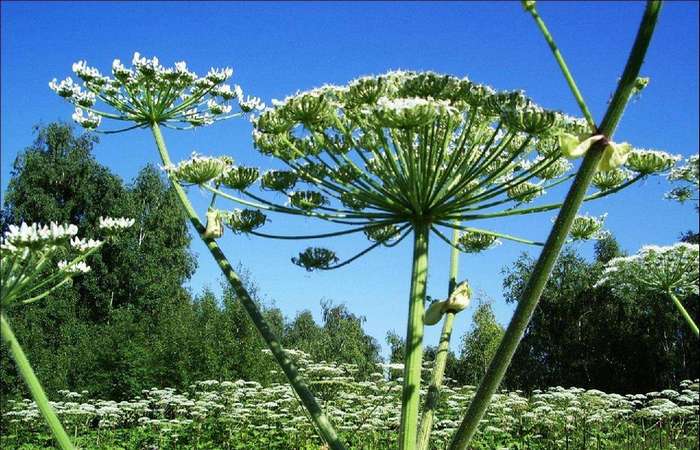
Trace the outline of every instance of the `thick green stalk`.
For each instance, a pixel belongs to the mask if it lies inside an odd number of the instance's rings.
[[[688,312],[674,293],[669,290],[667,293],[674,303],[692,330],[696,337],[700,337],[700,331],[697,326]]]
[[[466,449],[496,390],[500,384],[534,311],[554,265],[569,233],[573,221],[584,198],[607,142],[602,140],[593,145],[584,158],[545,245],[522,294],[510,323],[468,410],[450,445],[451,450],[462,450]],[[630,97],[653,32],[661,5],[659,1],[649,1],[623,75],[598,131],[605,136],[611,137]]]
[[[543,35],[552,52],[555,59],[560,67],[563,75],[583,114],[591,129],[595,129],[595,122],[582,96],[564,59],[548,29],[536,10],[533,1],[530,5],[526,5],[525,8],[532,16]]]
[[[14,334],[4,314],[0,312],[0,328],[3,340],[9,348],[21,376],[27,385],[39,409],[49,426],[61,449],[66,450],[73,450],[75,449],[59,420],[49,403],[44,391],[29,362]]]
[[[404,376],[399,444],[399,450],[414,450],[416,446],[420,400],[420,391],[423,349],[424,315],[428,265],[428,251],[429,225],[424,223],[415,223],[414,228],[414,245],[408,320],[406,338],[406,351],[404,361]]]
[[[442,386],[455,314],[452,310],[445,314],[438,347],[430,383],[422,412],[417,446],[418,450],[428,450],[434,419],[435,411],[439,403],[440,391]],[[453,229],[451,244],[450,270],[449,274],[448,293],[448,299],[453,292],[457,284],[456,280],[458,275],[459,251],[456,247],[459,236],[459,229]]]
[[[260,333],[298,396],[302,404],[308,411],[323,440],[334,450],[341,450],[345,449],[333,427],[312,393],[300,375],[296,366],[283,349],[280,342],[260,310],[249,294],[235,271],[214,239],[204,237],[205,228],[182,188],[179,184],[171,179],[171,183],[182,206],[196,231],[209,250],[244,307],[249,316]],[[158,124],[153,124],[151,127],[163,164],[168,166],[171,162],[166,146]]]

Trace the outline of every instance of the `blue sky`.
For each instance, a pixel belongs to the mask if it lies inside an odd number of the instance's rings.
[[[235,83],[267,102],[326,83],[343,84],[360,75],[381,73],[391,69],[434,70],[489,84],[498,89],[523,89],[542,106],[580,115],[547,47],[531,19],[516,2],[352,3],[348,2],[276,3],[179,2],[175,3],[2,2],[1,169],[3,193],[6,188],[13,159],[33,140],[32,125],[70,119],[72,109],[48,89],[48,80],[70,76],[70,65],[80,58],[108,73],[113,58],[130,61],[134,51],[159,58],[164,65],[183,60],[200,74],[212,67],[233,66]],[[340,270],[309,274],[288,261],[308,244],[227,235],[220,242],[230,260],[244,264],[269,302],[277,305],[289,316],[308,308],[318,316],[322,297],[347,304],[353,312],[367,316],[366,329],[381,342],[390,328],[403,335],[406,320],[411,247],[409,238],[395,249],[381,249]],[[665,5],[641,74],[652,78],[649,87],[628,108],[614,139],[687,156],[698,151],[698,2],[670,2]],[[540,3],[539,9],[560,46],[595,117],[600,118],[621,73],[644,7],[643,2]],[[652,178],[612,197],[583,207],[582,211],[597,214],[608,211],[607,226],[630,252],[647,243],[670,244],[684,230],[698,227],[694,209],[662,199],[669,186],[664,179]],[[178,161],[195,150],[207,154],[230,154],[241,163],[270,168],[276,164],[252,149],[249,123],[240,119],[189,132],[165,133],[173,159]],[[537,255],[538,249],[509,243],[481,255],[461,257],[460,278],[469,278],[476,289],[493,300],[498,319],[507,324],[513,308],[502,300],[501,270],[525,250]],[[96,158],[128,182],[146,164],[159,162],[150,134],[143,129],[103,138],[95,151]],[[442,242],[434,238],[430,256],[429,295],[445,296],[449,251]],[[498,222],[497,230],[544,240],[553,214],[543,214]],[[192,248],[199,257],[199,269],[189,285],[195,293],[207,286],[218,290],[220,273],[205,248],[196,241]],[[267,230],[291,233],[330,229],[309,219],[291,221],[277,216]],[[356,236],[317,243],[336,249],[341,256],[353,254],[366,243]],[[470,312],[461,315],[454,328],[459,337],[470,327]],[[202,212],[208,197],[193,189],[189,195]],[[428,330],[426,342],[434,345],[438,332],[437,327]],[[546,200],[561,199],[565,191],[553,190]],[[590,255],[592,244],[581,244],[581,250]]]

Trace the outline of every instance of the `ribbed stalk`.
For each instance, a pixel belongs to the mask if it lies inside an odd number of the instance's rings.
[[[454,312],[450,311],[445,314],[438,347],[430,383],[423,408],[418,439],[418,450],[428,450],[434,419],[435,411],[439,403],[440,393],[443,382],[455,314]],[[451,250],[448,289],[448,298],[451,296],[457,284],[459,257],[459,251],[456,247],[459,236],[459,230],[454,228],[451,240],[452,245]]]
[[[418,420],[423,349],[424,315],[428,265],[428,251],[429,225],[417,222],[414,226],[414,243],[408,320],[406,338],[406,348],[404,362],[404,379],[402,395],[402,404],[399,443],[399,450],[414,450],[416,447]]]
[[[345,449],[333,427],[312,393],[300,375],[296,366],[287,355],[261,311],[252,299],[235,271],[214,239],[204,237],[205,229],[181,186],[171,179],[171,184],[175,190],[176,194],[190,221],[202,240],[204,242],[239,299],[254,324],[262,336],[271,352],[298,396],[303,406],[307,409],[314,424],[325,442],[334,450],[341,450]],[[151,127],[163,164],[168,166],[171,162],[159,125],[154,123]]]
[[[603,140],[595,143],[586,155],[565,200],[540,256],[524,289],[512,319],[462,422],[454,435],[449,448],[453,450],[466,450],[488,406],[493,395],[500,384],[528,324],[533,314],[549,276],[569,233],[572,224],[596,170],[606,144]],[[604,117],[598,132],[606,137],[611,138],[628,102],[645,55],[660,11],[661,2],[651,0],[647,5],[636,39],[621,79]]]
[[[697,326],[688,312],[674,293],[669,291],[667,293],[674,303],[677,308],[688,324],[692,330],[696,337],[700,337],[700,331]]]
[[[16,365],[21,376],[27,385],[34,400],[41,413],[48,424],[53,434],[61,449],[66,450],[73,450],[75,449],[49,402],[47,397],[27,358],[15,336],[4,314],[0,314],[0,329],[3,340],[9,348]]]

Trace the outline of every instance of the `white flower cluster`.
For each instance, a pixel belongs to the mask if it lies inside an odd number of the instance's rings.
[[[42,225],[37,223],[16,225],[11,225],[0,240],[0,277],[1,294],[0,299],[3,307],[32,302],[44,297],[54,289],[69,281],[70,277],[90,271],[90,268],[83,260],[102,245],[104,241],[77,237],[78,227],[72,224],[59,224],[52,222],[48,225]],[[108,237],[117,231],[132,225],[135,221],[123,218],[115,219],[100,217],[100,228],[106,229]],[[78,255],[71,260],[63,259],[53,269],[49,271],[51,262],[60,257],[65,258],[66,253],[75,254],[77,250]]]
[[[635,256],[614,258],[608,262],[602,275],[596,286],[608,285],[615,291],[622,293],[655,293],[662,294],[670,291],[681,298],[693,294],[698,294],[699,262],[700,247],[698,244],[678,243],[671,246],[643,246]]]
[[[634,149],[630,154],[627,161],[627,167],[634,171],[645,175],[664,172],[669,170],[681,159],[681,155],[673,155],[663,151],[643,149]]]
[[[213,157],[202,155],[194,151],[189,159],[181,161],[176,165],[172,164],[162,167],[170,176],[179,181],[186,183],[198,185],[203,184],[222,176],[232,167],[233,160],[229,157]]]
[[[52,221],[49,225],[43,225],[36,223],[29,224],[23,223],[19,226],[13,225],[9,225],[9,230],[4,233],[3,245],[8,249],[14,248],[42,246],[64,240],[76,235],[78,231],[77,225],[67,224],[60,225]]]
[[[666,198],[682,202],[689,200],[699,201],[698,189],[700,185],[700,163],[698,153],[687,158],[681,166],[673,168],[668,176],[669,181],[682,184],[666,194]]]
[[[256,97],[244,97],[240,85],[232,87],[224,82],[234,74],[232,68],[211,68],[205,76],[201,77],[189,70],[185,62],[176,62],[173,67],[163,67],[157,57],[147,58],[136,52],[132,59],[132,67],[128,68],[117,58],[112,63],[112,77],[103,75],[96,68],[88,66],[86,61],[79,61],[73,64],[72,68],[77,77],[82,81],[82,87],[69,77],[62,81],[53,80],[48,84],[52,90],[76,106],[73,119],[87,129],[98,128],[102,117],[135,122],[139,125],[146,126],[156,123],[176,127],[176,122],[191,127],[206,125],[233,116],[233,107],[228,101],[237,100],[241,113],[263,110],[264,104]],[[95,108],[95,104],[98,99],[117,112],[103,111]]]
[[[83,261],[75,263],[70,263],[67,261],[63,260],[58,262],[58,266],[59,270],[69,273],[77,274],[82,273],[87,273],[92,269]]]
[[[76,237],[70,241],[71,246],[76,249],[80,252],[86,252],[90,250],[98,247],[103,244],[103,241],[96,240],[92,239],[83,239]]]
[[[83,108],[77,107],[72,115],[74,121],[82,126],[87,129],[94,129],[98,127],[101,122],[101,117],[89,110],[85,115]]]
[[[110,428],[117,429],[121,438],[127,430],[139,433],[154,429],[162,444],[178,446],[173,434],[198,432],[189,424],[201,428],[202,423],[227,426],[224,439],[250,443],[251,434],[264,434],[267,440],[295,438],[295,448],[312,448],[302,444],[304,438],[315,442],[314,428],[302,411],[291,386],[275,383],[264,386],[254,381],[202,380],[192,384],[184,391],[167,388],[145,389],[132,400],[116,401],[92,399],[85,393],[59,391],[59,398],[53,405],[62,421],[75,424],[76,433],[86,433],[96,425],[101,431],[101,439],[106,439]],[[697,381],[684,380],[677,390],[670,389],[642,394],[621,395],[592,389],[553,387],[526,395],[520,391],[498,391],[486,413],[480,437],[488,448],[498,448],[493,442],[535,441],[547,448],[565,448],[564,436],[572,448],[586,448],[593,435],[607,440],[625,426],[636,426],[641,419],[663,420],[666,427],[677,427],[679,422],[687,425],[675,429],[679,434],[686,433],[692,441],[697,421],[698,401]],[[301,372],[315,390],[328,394],[324,406],[330,416],[339,418],[337,426],[340,432],[366,435],[382,439],[389,437],[400,421],[401,373],[404,367],[401,363],[378,364],[368,379],[359,381],[357,365],[313,361],[308,354],[298,350],[289,350],[289,354],[298,364]],[[443,449],[460,423],[464,408],[474,397],[475,386],[459,386],[449,380],[441,390],[441,400],[437,409],[433,445]],[[28,400],[9,400],[1,418],[11,431],[15,427],[33,430],[42,418],[34,402]],[[674,448],[694,448],[689,441],[683,446],[678,441]],[[650,439],[656,443],[657,430],[654,426]],[[356,448],[371,448],[358,443]],[[247,448],[259,448],[249,444]]]
[[[117,231],[128,228],[134,225],[136,219],[132,219],[121,217],[119,218],[105,217],[100,216],[99,219],[98,227],[105,230],[110,231]]]
[[[604,222],[607,216],[607,212],[601,216],[579,215],[575,217],[570,230],[570,235],[573,241],[592,240],[597,240],[602,239],[609,234],[603,228]]]

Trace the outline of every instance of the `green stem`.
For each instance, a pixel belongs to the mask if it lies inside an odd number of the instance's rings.
[[[0,312],[0,329],[3,340],[9,348],[21,376],[27,385],[39,409],[49,426],[61,449],[66,450],[73,450],[75,449],[68,436],[55,413],[50,405],[45,393],[28,360],[13,332],[4,314]]]
[[[696,337],[700,337],[700,331],[697,326],[688,312],[674,293],[669,290],[667,293],[674,303],[692,330]]]
[[[296,366],[283,349],[280,342],[260,310],[247,291],[239,277],[214,239],[204,237],[205,228],[181,186],[173,180],[169,179],[191,223],[207,247],[235,292],[252,321],[262,336],[275,359],[280,366],[299,398],[302,404],[308,411],[321,436],[331,449],[338,450],[345,449],[333,427],[312,393],[300,375]],[[171,164],[170,158],[158,124],[152,124],[151,127],[163,164],[167,165]]]
[[[449,347],[455,314],[454,312],[450,311],[445,314],[438,347],[431,379],[421,417],[419,434],[418,439],[418,450],[428,450],[435,412],[439,401],[440,392],[443,382]],[[456,247],[459,237],[459,230],[453,229],[452,237],[451,241],[452,245],[451,249],[448,291],[448,299],[456,287],[457,281],[459,258],[459,252]]]
[[[428,264],[428,251],[429,225],[424,223],[415,223],[414,228],[414,245],[408,320],[406,338],[406,347],[401,417],[399,440],[399,450],[414,450],[416,445],[420,399],[420,391],[423,349],[422,345],[424,328],[423,320],[426,291]]]
[[[493,395],[500,384],[535,309],[554,265],[570,231],[571,225],[584,198],[602,155],[606,143],[602,140],[597,142],[586,154],[540,256],[524,289],[510,323],[462,422],[454,435],[449,448],[453,450],[463,450],[467,448],[488,406]],[[599,129],[600,134],[611,138],[631,94],[653,32],[661,6],[660,1],[649,1],[622,77]]]
[[[553,54],[571,91],[575,98],[585,118],[592,130],[596,128],[595,121],[586,104],[581,93],[578,88],[570,71],[550,32],[536,10],[534,5],[531,7],[526,7],[526,9],[532,16],[543,35]]]

